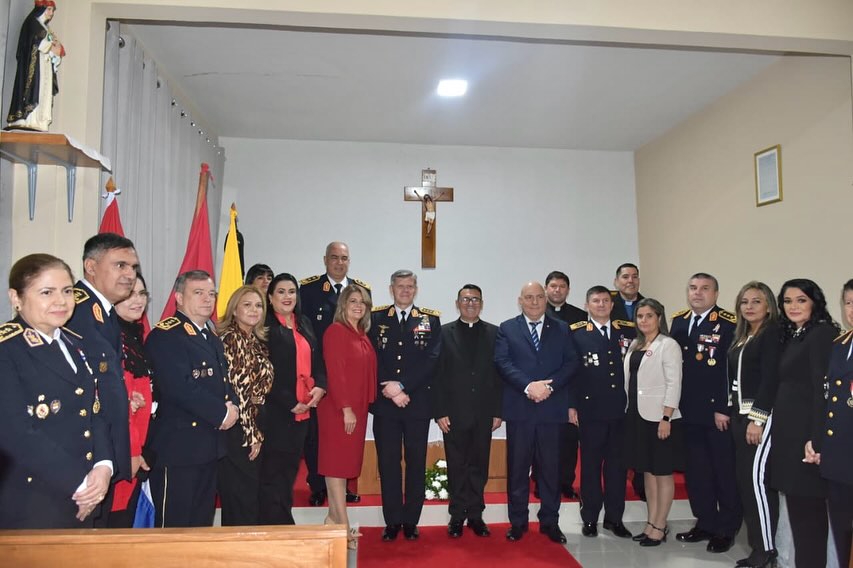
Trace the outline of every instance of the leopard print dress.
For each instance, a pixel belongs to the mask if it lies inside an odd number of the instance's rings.
[[[225,355],[229,369],[229,380],[239,399],[240,419],[244,434],[243,448],[263,441],[263,435],[258,426],[257,419],[260,408],[271,388],[273,380],[273,366],[269,358],[267,347],[255,334],[245,334],[235,323],[223,332],[220,338],[224,346]]]

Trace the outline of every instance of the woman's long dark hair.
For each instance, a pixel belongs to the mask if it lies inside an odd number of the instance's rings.
[[[780,311],[780,323],[783,329],[785,342],[794,337],[802,337],[814,326],[821,323],[829,323],[838,328],[838,326],[833,320],[827,309],[827,304],[825,296],[822,290],[814,281],[804,278],[797,278],[786,281],[783,285],[778,296],[777,301]],[[795,324],[790,321],[784,308],[784,296],[786,291],[791,288],[797,288],[813,301],[813,305],[810,319],[803,325],[802,330],[798,331]]]

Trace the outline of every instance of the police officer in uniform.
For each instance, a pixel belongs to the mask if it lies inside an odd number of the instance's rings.
[[[623,359],[631,342],[636,336],[635,323],[622,320],[610,320],[613,304],[609,290],[602,286],[594,286],[587,291],[586,307],[591,320],[574,323],[570,328],[583,365],[577,375],[574,383],[576,408],[569,408],[569,421],[578,426],[580,437],[581,465],[581,516],[583,521],[582,534],[589,537],[597,537],[597,522],[603,505],[605,510],[603,527],[620,538],[631,538],[632,534],[627,530],[622,521],[625,505],[625,489],[627,474],[623,461],[624,419],[627,402],[624,386],[624,372]],[[602,493],[602,470],[605,491]]]
[[[696,273],[688,280],[687,295],[690,308],[674,314],[671,325],[671,335],[682,347],[683,369],[682,393],[679,407],[684,420],[687,464],[686,483],[691,509],[698,522],[692,530],[675,535],[678,541],[692,543],[708,540],[707,551],[715,553],[727,552],[731,547],[742,522],[742,505],[737,491],[733,439],[728,431],[731,411],[726,365],[727,351],[732,340],[737,316],[716,306],[719,290],[717,278],[705,273]]]
[[[326,330],[333,322],[334,316],[341,290],[351,283],[356,283],[370,293],[370,286],[363,281],[347,277],[350,264],[349,248],[346,243],[336,241],[328,244],[323,259],[326,270],[326,274],[313,276],[300,281],[300,296],[302,312],[310,321],[319,347],[322,353],[322,339]],[[308,476],[307,480],[311,490],[310,505],[319,506],[326,501],[326,489],[324,477],[317,473],[318,453],[318,425],[316,408],[312,408],[304,449],[304,454]],[[355,503],[360,502],[360,496],[347,489],[346,502]]]
[[[432,416],[430,385],[435,373],[441,346],[441,325],[438,311],[415,306],[414,301],[417,291],[417,277],[411,270],[398,270],[392,274],[390,288],[395,304],[373,308],[370,336],[377,354],[378,374],[378,396],[369,409],[373,416],[373,427],[381,484],[383,514],[386,525],[382,537],[384,541],[395,540],[401,527],[407,540],[416,540],[419,535],[417,525],[423,508],[427,444],[430,420]],[[405,457],[406,474],[405,492],[403,486],[401,460]]]
[[[113,233],[101,233],[92,237],[85,242],[83,257],[84,277],[75,284],[74,293],[76,308],[67,326],[83,337],[90,364],[99,376],[99,392],[105,417],[110,426],[113,446],[115,473],[113,483],[119,480],[129,480],[134,473],[131,468],[128,394],[124,383],[122,364],[123,351],[120,326],[114,305],[129,297],[135,284],[139,263],[132,240]],[[95,511],[95,528],[104,528],[108,526],[114,491],[112,484],[100,511]]]
[[[216,303],[216,291],[211,277],[206,271],[194,270],[183,273],[177,278],[174,288],[177,310],[175,315],[160,322],[152,330],[145,344],[146,354],[153,367],[153,379],[158,386],[159,399],[156,415],[152,418],[146,449],[156,456],[149,475],[157,527],[212,526],[215,508],[217,461],[226,454],[225,431],[233,426],[238,418],[237,399],[227,378],[227,370],[222,343],[207,325]]]
[[[560,271],[552,271],[547,276],[545,282],[547,301],[546,313],[553,318],[561,320],[570,326],[575,323],[587,320],[587,312],[571,304],[566,301],[570,291],[570,281],[568,275]],[[578,427],[574,424],[568,422],[561,425],[560,440],[560,472],[559,476],[562,494],[567,498],[577,499],[578,495],[574,490],[575,473],[577,465],[578,453]],[[539,497],[538,483],[533,491]],[[535,465],[534,467],[534,480],[535,476]]]
[[[80,336],[61,326],[65,324],[74,309],[71,270],[62,260],[47,254],[33,254],[22,258],[11,268],[9,297],[18,317],[0,327],[0,375],[3,381],[3,393],[0,397],[0,486],[0,529],[35,529],[93,527],[92,512],[102,501],[107,491],[113,468],[108,428],[100,409],[97,382],[85,354]]]

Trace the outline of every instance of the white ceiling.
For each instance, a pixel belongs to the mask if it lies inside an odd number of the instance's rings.
[[[429,144],[612,150],[633,150],[663,133],[776,61],[778,55],[748,54],[477,39],[290,30],[134,24],[130,28],[166,76],[190,99],[219,137],[360,141]],[[440,78],[463,78],[469,81],[468,95],[458,99],[441,99],[434,92]]]

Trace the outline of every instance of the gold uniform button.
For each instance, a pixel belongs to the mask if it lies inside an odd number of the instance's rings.
[[[828,415],[829,418],[833,418],[834,417],[834,413],[833,412],[829,412]]]
[[[616,375],[614,374],[616,373],[611,372],[610,375],[611,377]]]
[[[195,421],[192,422],[192,427],[197,427],[197,422]]]
[[[842,381],[840,380],[836,380],[836,384],[837,386],[841,386],[842,385]]]
[[[831,430],[827,430],[827,435],[829,436],[833,436],[834,434],[834,432],[830,429]]]
[[[84,393],[84,389],[79,387],[75,390],[75,394],[79,396],[82,396]]]
[[[91,452],[87,452],[86,456],[86,460],[89,461],[91,461],[93,458],[93,453]]]
[[[585,400],[589,400],[589,396],[585,396]]]
[[[227,402],[229,400],[229,396],[227,395],[225,395],[224,398]]]
[[[616,385],[615,384],[611,384],[611,388],[616,388]]]
[[[91,437],[91,433],[89,430],[85,430],[83,434],[84,438],[89,438]]]
[[[397,360],[401,360],[403,358],[401,357],[403,356],[399,355],[397,356]]]
[[[837,402],[838,398],[837,396],[833,396],[832,398],[832,402]]]
[[[86,409],[82,409],[79,411],[79,415],[82,417],[86,417],[88,413]]]
[[[401,369],[397,369],[396,372],[398,374],[400,374],[401,373]]]
[[[398,346],[403,346],[403,342],[401,341],[399,341],[398,344]]]
[[[33,478],[28,476],[27,479],[27,483],[31,483]]]

